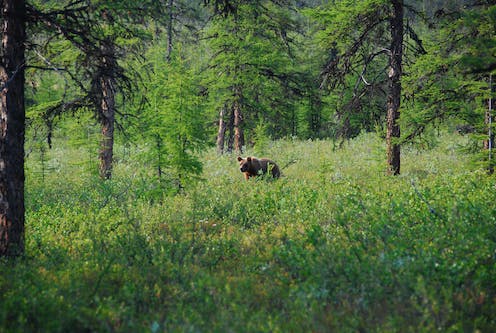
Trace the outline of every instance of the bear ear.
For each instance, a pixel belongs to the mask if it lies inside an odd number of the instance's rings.
[[[247,161],[251,162],[249,161],[251,161],[251,157],[247,157]]]
[[[237,159],[238,161],[242,161],[244,159],[242,157],[238,156]]]

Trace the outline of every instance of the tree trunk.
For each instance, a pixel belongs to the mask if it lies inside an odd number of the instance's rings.
[[[167,54],[166,58],[167,62],[171,62],[171,57],[173,45],[172,39],[173,35],[173,11],[174,1],[172,0],[168,0],[167,8],[168,12],[167,31]]]
[[[109,48],[112,43],[106,43],[103,49],[104,53],[103,64],[104,70],[100,79],[101,96],[100,113],[101,131],[102,135],[101,144],[101,148],[99,156],[100,165],[99,169],[100,177],[104,179],[110,179],[112,174],[113,155],[114,137],[115,117],[116,110],[115,105],[115,76],[113,75],[116,64],[113,50]]]
[[[320,102],[316,97],[310,97],[309,104],[310,102],[310,113],[308,119],[310,136],[313,138],[319,138],[322,125],[321,103]]]
[[[24,192],[24,156],[25,122],[24,88],[25,78],[24,70],[25,62],[25,21],[26,9],[24,0],[4,0],[2,9],[2,44],[0,58],[0,93],[1,97],[0,116],[0,256],[18,256],[24,254],[24,223],[25,219]]]
[[[393,10],[392,16],[390,19],[391,39],[390,56],[390,66],[388,76],[387,119],[387,132],[386,134],[388,174],[396,175],[400,174],[400,144],[394,141],[400,139],[400,127],[398,122],[400,115],[401,86],[402,66],[403,24],[403,0],[392,0]]]
[[[233,105],[230,109],[229,120],[227,127],[228,131],[229,129],[229,134],[227,146],[227,152],[230,153],[233,151],[234,147],[234,108]]]
[[[487,126],[488,132],[488,137],[484,140],[483,145],[484,143],[484,149],[488,149],[488,173],[493,175],[494,171],[494,161],[493,163],[494,158],[493,154],[494,144],[494,137],[495,137],[493,129],[493,118],[492,113],[493,109],[492,96],[494,92],[492,81],[492,76],[490,73],[489,80],[489,86],[490,96],[488,100],[488,109],[485,115],[485,122]]]
[[[243,153],[244,139],[244,135],[242,125],[243,121],[241,109],[241,93],[239,88],[235,88],[235,94],[233,106],[234,118],[234,148],[237,153],[241,154]]]
[[[241,109],[239,103],[237,102],[236,101],[233,107],[234,113],[234,148],[237,153],[242,154],[243,150],[244,142],[244,136],[242,126],[241,128],[242,122]]]
[[[221,109],[219,119],[219,127],[218,131],[216,144],[217,146],[217,151],[219,155],[222,155],[224,151],[225,136],[226,128],[226,123],[224,118],[227,109],[227,105],[224,105]]]
[[[155,137],[156,141],[157,157],[157,175],[160,181],[163,173],[162,168],[162,140],[161,136],[157,134]]]

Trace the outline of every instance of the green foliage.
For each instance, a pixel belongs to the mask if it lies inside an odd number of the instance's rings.
[[[473,71],[478,72],[487,72],[496,70],[496,40],[495,36],[496,30],[496,4],[489,4],[487,5],[480,5],[472,9],[464,11],[461,18],[458,21],[455,27],[460,29],[464,33],[471,37],[457,42],[462,44],[463,48],[460,48],[461,61],[464,66]]]
[[[323,99],[332,111],[331,126],[335,137],[349,138],[357,136],[361,131],[372,131],[377,125],[385,122],[385,110],[388,57],[387,50],[390,46],[388,23],[391,10],[391,3],[383,0],[362,0],[360,1],[342,1],[332,2],[305,11],[319,28],[314,35],[315,41],[320,48],[326,52],[321,61],[322,74],[322,82],[321,86],[327,90],[327,95]]]
[[[265,155],[268,148],[270,144],[270,139],[268,135],[268,128],[267,124],[261,121],[259,121],[259,122],[255,129],[254,130],[254,142],[255,140],[254,150],[258,155],[259,156]]]
[[[319,32],[318,37],[325,45],[329,45],[334,44],[340,53],[347,52],[354,43],[359,39],[361,35],[366,35],[368,29],[375,27],[378,19],[383,20],[387,12],[389,2],[385,0],[346,0],[331,3],[306,11],[325,28]]]
[[[200,91],[199,76],[191,64],[192,59],[183,59],[184,55],[180,48],[172,57],[172,61],[168,62],[164,56],[162,45],[159,44],[149,50],[148,57],[149,61],[145,66],[151,70],[146,86],[146,93],[145,97],[149,103],[145,109],[138,129],[153,146],[148,157],[161,173],[167,169],[169,180],[175,182],[177,189],[181,189],[189,182],[202,173],[202,165],[197,154],[208,145],[208,136],[206,116],[201,104],[203,98]]]
[[[278,6],[269,1],[243,3],[238,6],[236,15],[225,17],[218,17],[212,21],[204,33],[208,38],[208,46],[212,56],[209,66],[208,75],[205,79],[205,84],[208,88],[211,99],[211,106],[214,110],[218,110],[226,105],[230,106],[236,103],[240,105],[243,121],[243,129],[249,133],[261,121],[266,122],[273,137],[281,137],[291,132],[294,109],[295,95],[299,83],[296,75],[294,66],[292,38],[295,28],[294,18],[289,15],[289,9],[284,6]]]
[[[487,121],[488,101],[491,96],[489,76],[495,60],[491,52],[495,42],[494,17],[490,14],[495,11],[496,5],[479,5],[464,7],[459,3],[453,5],[452,14],[441,13],[436,30],[431,30],[425,35],[424,43],[427,53],[417,58],[416,62],[409,65],[405,71],[408,75],[404,79],[405,101],[401,119],[404,141],[413,140],[422,141],[424,133],[448,121],[459,126],[471,128],[474,134],[469,148],[479,153],[473,157],[477,163],[487,163],[488,157],[487,151],[484,151],[482,142],[488,138],[488,126]]]
[[[344,143],[342,150],[334,151],[330,140],[304,141],[292,140],[271,142],[266,151],[283,167],[290,160],[298,160],[283,169],[283,178],[272,182],[257,180],[245,181],[233,156],[217,156],[212,150],[202,154],[204,180],[180,196],[170,196],[157,187],[158,181],[151,176],[136,146],[128,155],[120,150],[112,179],[104,182],[75,164],[86,156],[75,146],[47,151],[46,161],[59,167],[46,173],[44,181],[34,171],[41,162],[33,155],[28,156],[26,236],[26,258],[0,261],[0,330],[5,332],[28,331],[273,331],[277,332],[298,331],[493,331],[496,327],[494,232],[496,224],[494,179],[479,171],[467,169],[467,157],[456,149],[466,138],[452,135],[441,136],[439,145],[431,150],[420,152],[412,146],[404,149],[404,173],[393,179],[383,174],[383,146],[381,138],[371,133]]]

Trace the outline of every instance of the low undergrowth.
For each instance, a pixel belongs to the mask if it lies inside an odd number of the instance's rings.
[[[339,150],[329,141],[279,141],[270,143],[265,152],[284,167],[282,179],[245,181],[233,156],[216,156],[213,151],[202,158],[204,165],[203,180],[178,195],[170,195],[165,184],[129,153],[117,163],[112,181],[102,182],[79,161],[77,150],[56,150],[49,152],[48,163],[55,167],[40,172],[40,161],[33,155],[28,160],[27,178],[26,257],[13,261],[0,261],[0,332],[34,331],[39,332],[125,332],[136,331],[169,332],[200,331],[267,332],[390,331],[417,332],[421,331],[488,332],[496,330],[496,189],[494,177],[468,167],[468,157],[457,152],[455,144],[457,138],[445,137],[440,142],[451,142],[451,146],[440,145],[428,151],[419,151],[412,147],[404,147],[402,176],[386,177],[383,145],[380,139],[370,133],[347,143]]]

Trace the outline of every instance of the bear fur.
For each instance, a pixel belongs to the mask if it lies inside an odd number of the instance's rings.
[[[279,168],[277,164],[271,160],[266,158],[260,158],[260,159],[253,157],[249,157],[243,158],[238,156],[237,160],[238,160],[240,166],[240,170],[245,176],[246,180],[249,180],[250,177],[254,177],[259,176],[265,174],[269,171],[271,172],[273,178],[279,178],[281,174]]]

